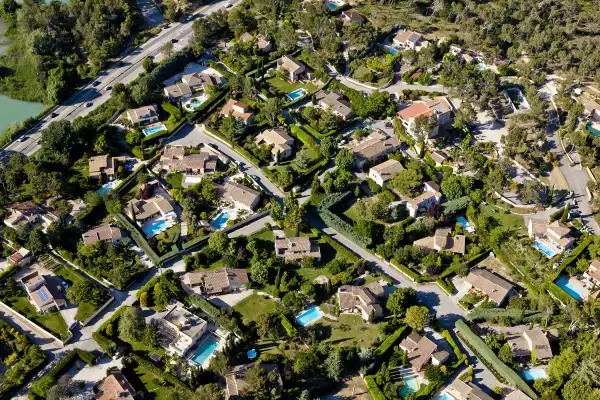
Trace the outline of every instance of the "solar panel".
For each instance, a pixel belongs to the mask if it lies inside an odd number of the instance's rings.
[[[38,293],[39,296],[42,301],[44,302],[48,301],[49,297],[48,293],[44,290],[46,289],[40,289]]]

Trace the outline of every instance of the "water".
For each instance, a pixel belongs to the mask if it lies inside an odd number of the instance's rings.
[[[117,181],[113,181],[105,184],[99,189],[97,190],[97,194],[100,196],[107,196],[110,191],[111,190],[118,185],[118,182]]]
[[[253,359],[256,358],[257,354],[257,351],[254,349],[252,349],[247,352],[247,356],[249,359]]]
[[[215,351],[218,345],[215,339],[211,337],[207,337],[206,339],[198,349],[191,360],[199,365],[203,365],[203,364]]]
[[[557,253],[546,244],[540,241],[535,240],[537,241],[534,242],[535,247],[549,258],[550,258],[554,257]]]
[[[210,226],[214,228],[215,229],[220,229],[229,221],[230,217],[230,216],[227,211],[223,211],[217,215],[215,219],[214,219],[210,222]]]
[[[454,400],[454,398],[445,392],[444,392],[440,395],[439,400]]]
[[[587,293],[584,288],[579,287],[579,286],[572,282],[568,276],[562,276],[554,283],[562,289],[572,297],[578,301],[583,301],[587,297]]]
[[[391,46],[387,45],[384,46],[389,53],[393,55],[395,55],[399,53],[399,50],[398,50]]]
[[[336,4],[332,3],[328,3],[328,6],[330,10],[334,10],[338,8],[338,6]]]
[[[169,223],[167,220],[160,218],[162,219],[155,220],[152,222],[148,224],[144,224],[143,231],[148,237],[152,237],[167,229],[169,227]]]
[[[204,101],[204,100],[197,98],[193,101],[187,104],[188,107],[195,110],[196,109],[205,102]]]
[[[523,370],[522,373],[526,381],[532,381],[538,379],[542,379],[547,378],[547,374],[545,369],[539,368],[535,369]]]
[[[322,313],[316,306],[313,306],[296,317],[296,321],[302,326],[306,326],[316,321],[321,318],[323,314]]]
[[[291,100],[295,100],[303,96],[306,92],[306,90],[302,88],[295,90],[294,91],[287,94],[287,97],[291,99]]]
[[[403,378],[403,380],[405,384],[404,385],[400,391],[400,395],[402,398],[406,398],[409,394],[418,391],[419,387],[419,384],[417,378],[413,376],[414,377]]]
[[[40,103],[30,102],[13,99],[4,95],[0,95],[0,132],[3,131],[10,126],[13,122],[22,121],[30,117],[34,117],[40,113],[43,109],[44,105]]]
[[[462,226],[462,228],[468,232],[474,232],[474,228],[473,228],[465,217],[461,216],[457,218],[457,222]]]
[[[145,136],[148,136],[158,132],[167,130],[166,126],[164,124],[160,124],[153,127],[144,129],[142,132],[143,132]]]
[[[589,121],[586,125],[586,129],[592,133],[594,137],[600,137],[600,130],[599,130],[593,126]]]

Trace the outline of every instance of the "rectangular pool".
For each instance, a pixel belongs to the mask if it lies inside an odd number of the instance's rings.
[[[551,248],[546,244],[540,241],[535,240],[534,243],[535,247],[549,258],[550,258],[554,257],[557,253]]]
[[[446,392],[442,392],[439,398],[439,400],[455,400],[454,398],[447,393]]]
[[[323,314],[318,307],[314,306],[313,306],[296,317],[296,321],[302,326],[306,326],[320,319],[323,315]]]
[[[212,337],[207,337],[198,349],[192,358],[192,361],[199,365],[203,365],[206,360],[212,356],[218,346],[217,341]]]
[[[111,190],[118,185],[118,182],[117,181],[113,181],[105,184],[99,189],[97,190],[97,194],[100,196],[107,196],[110,191]]]
[[[572,282],[570,276],[560,276],[554,283],[562,289],[572,297],[578,301],[584,301],[589,294],[585,289]]]
[[[339,7],[335,4],[330,2],[326,3],[328,4],[328,8],[331,10],[334,10],[338,8]]]
[[[224,211],[220,213],[210,222],[210,226],[214,228],[215,229],[221,229],[230,220],[230,216],[228,212]]]
[[[143,231],[148,237],[152,237],[169,228],[170,224],[170,222],[166,220],[161,218],[153,221],[148,224],[144,224],[143,229]]]
[[[391,46],[387,45],[384,46],[389,53],[393,55],[395,55],[399,53],[399,50],[398,50]]]
[[[302,88],[301,88],[291,92],[286,95],[292,101],[302,97],[303,96],[307,93],[306,89]]]
[[[536,368],[536,369],[523,370],[522,373],[525,380],[529,381],[533,381],[537,379],[543,379],[547,378],[547,374],[545,369],[540,368]]]
[[[413,376],[404,378],[403,377],[404,385],[400,391],[400,395],[403,399],[409,396],[409,394],[417,392],[419,388],[419,383],[417,378]]]
[[[473,228],[465,217],[461,216],[457,218],[457,222],[460,224],[463,229],[470,233],[474,232],[474,228]]]
[[[158,132],[165,131],[167,130],[166,126],[164,124],[160,124],[149,128],[143,129],[142,131],[145,136],[148,136],[154,134]]]
[[[596,129],[589,121],[586,125],[586,129],[593,134],[594,137],[600,137],[600,130]]]

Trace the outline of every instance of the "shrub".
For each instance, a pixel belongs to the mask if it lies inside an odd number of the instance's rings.
[[[287,318],[285,315],[282,315],[281,318],[282,325],[286,331],[289,337],[295,337],[299,334],[297,330]]]
[[[407,326],[402,326],[393,333],[386,338],[376,350],[375,348],[374,355],[377,357],[383,357],[400,339],[403,333]]]
[[[399,270],[410,279],[415,282],[418,282],[420,277],[419,274],[407,267],[397,262],[396,260],[392,259],[390,263],[393,266]]]
[[[214,318],[216,318],[219,312],[219,309],[207,300],[203,298],[197,294],[192,294],[186,298],[186,302],[200,309]]]
[[[375,382],[374,377],[369,375],[364,378],[366,384],[370,395],[373,397],[373,400],[386,400],[386,397]]]
[[[330,226],[357,244],[365,248],[371,245],[372,241],[372,238],[368,237],[359,236],[354,233],[352,225],[349,224],[329,209],[347,198],[350,194],[350,192],[346,192],[344,193],[333,193],[324,198],[317,206],[317,210],[319,215],[326,225]]]
[[[563,270],[575,261],[593,241],[593,236],[589,236],[582,241],[568,256],[564,258],[559,268],[558,267],[554,274],[554,280],[561,274]]]
[[[75,348],[62,359],[45,375],[40,379],[36,381],[32,384],[31,391],[34,395],[41,398],[45,398],[48,390],[56,384],[57,379],[67,371],[76,362],[78,358],[87,364],[93,365],[95,361],[95,356],[91,353],[81,349]]]
[[[488,321],[493,321],[502,318],[509,318],[516,321],[520,321],[527,323],[540,321],[543,317],[543,313],[536,311],[527,311],[515,309],[491,308],[482,308],[478,307],[470,312],[467,316],[468,321],[479,321],[483,320]]]

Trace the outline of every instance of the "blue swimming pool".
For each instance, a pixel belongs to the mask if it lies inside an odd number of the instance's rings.
[[[338,8],[339,7],[335,4],[330,2],[328,3],[328,7],[330,10],[334,10]]]
[[[536,368],[536,369],[523,370],[522,373],[525,380],[529,381],[533,381],[537,379],[542,379],[547,378],[547,374],[545,369],[540,368]]]
[[[462,228],[468,232],[473,232],[474,230],[474,229],[470,224],[466,218],[462,216],[461,216],[457,218],[457,222],[460,224]]]
[[[197,108],[204,103],[204,100],[202,100],[197,98],[193,101],[187,104],[188,107],[195,110]]]
[[[439,400],[454,400],[454,398],[445,392],[444,392],[440,395]]]
[[[247,357],[251,360],[257,357],[257,351],[254,349],[252,349],[247,352]]]
[[[395,55],[399,53],[399,50],[398,50],[391,46],[387,45],[384,46],[389,53],[393,55]]]
[[[323,314],[322,313],[317,306],[313,306],[296,317],[296,321],[302,326],[306,326],[316,321],[321,318]]]
[[[555,284],[565,291],[572,297],[578,301],[583,301],[587,295],[586,291],[582,288],[573,283],[568,276],[560,276],[555,282]]]
[[[167,229],[169,226],[169,222],[163,219],[158,219],[160,220],[156,220],[151,223],[147,225],[145,224],[143,228],[144,233],[149,237],[152,237]]]
[[[115,186],[116,188],[117,182],[115,181],[104,184],[100,189],[97,190],[97,194],[100,196],[106,196]]]
[[[416,392],[419,388],[419,384],[417,378],[413,376],[412,377],[408,377],[404,378],[403,377],[404,385],[400,391],[400,395],[402,398],[406,398],[409,394]]]
[[[218,344],[216,340],[212,337],[208,337],[202,344],[198,349],[192,358],[192,360],[199,365],[203,365],[204,362],[214,353],[216,349]]]
[[[214,228],[215,229],[220,229],[230,220],[230,216],[227,211],[224,211],[220,213],[210,222],[210,226]]]
[[[555,251],[546,244],[542,242],[536,240],[534,243],[535,247],[549,258],[555,257],[554,256],[558,253]]]
[[[586,129],[593,134],[594,137],[600,137],[600,130],[597,129],[593,127],[593,126],[589,121],[586,125]]]
[[[289,99],[294,100],[295,100],[305,95],[306,93],[306,89],[301,88],[291,92],[286,95]]]
[[[166,126],[163,124],[159,124],[161,125],[157,125],[150,128],[143,129],[142,131],[146,137],[147,136],[154,134],[158,132],[165,131],[167,130]]]

